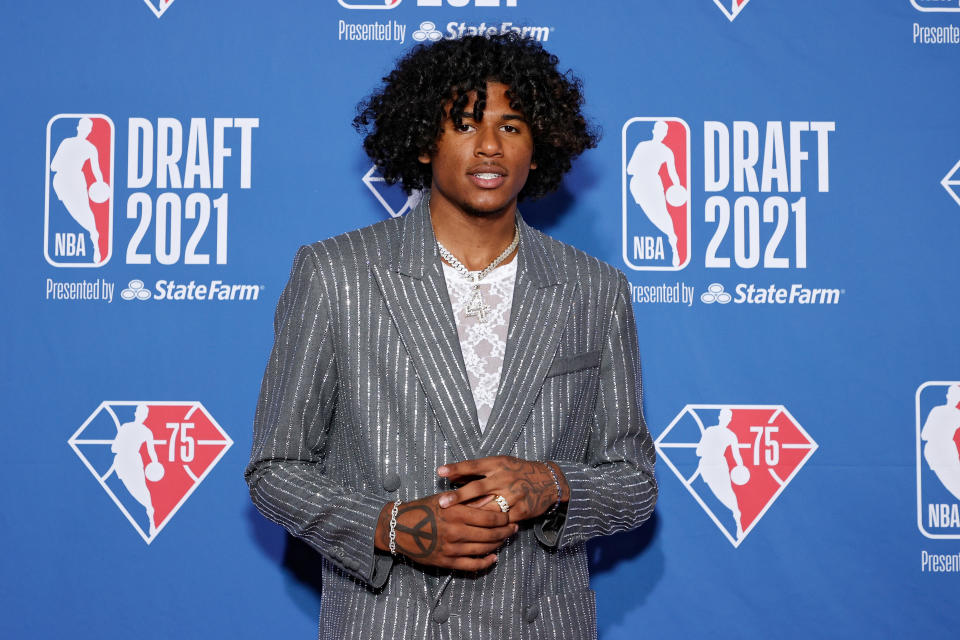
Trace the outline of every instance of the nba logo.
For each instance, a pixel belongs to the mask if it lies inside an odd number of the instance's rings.
[[[100,485],[148,545],[206,477],[232,444],[231,440],[200,402],[130,401],[102,402],[71,438],[68,443]]]
[[[941,539],[960,539],[960,381],[946,382],[934,382],[923,383],[916,392],[916,439],[918,516],[918,526],[921,533],[928,538]]]
[[[734,547],[738,547],[769,509],[818,447],[816,443],[783,405],[687,405],[655,441],[657,453]]]
[[[44,252],[47,262],[56,267],[100,267],[107,263],[112,253],[114,140],[115,132],[113,123],[108,116],[100,114],[59,114],[50,119],[47,126],[45,219],[44,228]]]
[[[635,117],[625,123],[622,130],[622,163],[623,259],[628,267],[635,270],[680,270],[690,262],[690,233],[691,213],[690,190],[690,134],[688,124],[681,119],[670,117],[659,118]]]

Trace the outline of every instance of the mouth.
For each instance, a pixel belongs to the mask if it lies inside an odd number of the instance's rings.
[[[503,184],[507,176],[507,172],[504,168],[497,166],[483,166],[469,171],[468,174],[473,182],[478,186],[485,189],[491,189],[496,188]]]

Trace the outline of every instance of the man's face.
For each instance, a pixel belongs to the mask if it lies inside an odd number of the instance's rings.
[[[481,122],[475,121],[471,116],[476,95],[471,93],[460,127],[448,117],[444,120],[442,132],[437,142],[437,152],[431,156],[421,155],[420,162],[432,164],[432,190],[431,201],[442,206],[451,205],[460,211],[474,216],[485,217],[496,215],[514,204],[527,179],[530,170],[536,168],[532,162],[533,141],[529,126],[518,111],[511,109],[506,94],[508,87],[502,83],[490,82],[487,86],[486,104]]]

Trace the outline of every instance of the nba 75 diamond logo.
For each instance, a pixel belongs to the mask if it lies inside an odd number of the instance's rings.
[[[783,405],[687,405],[656,440],[656,447],[660,456],[733,545],[738,547],[818,447]]]
[[[209,473],[233,442],[199,402],[182,402],[118,401],[102,403],[69,440],[70,445],[106,492],[148,545]]]
[[[750,0],[714,0],[714,2],[724,13],[730,21],[733,21],[745,7]]]
[[[145,3],[158,18],[160,18],[172,4],[174,0],[144,0]]]
[[[416,206],[422,197],[422,192],[416,189],[408,196],[399,184],[388,185],[376,165],[373,165],[361,179],[370,191],[391,217],[400,217]]]
[[[916,392],[916,426],[918,526],[923,535],[930,538],[949,539],[960,539],[960,382],[934,382],[923,383]]]
[[[941,181],[941,184],[954,201],[960,206],[960,161],[958,161],[944,177]]]

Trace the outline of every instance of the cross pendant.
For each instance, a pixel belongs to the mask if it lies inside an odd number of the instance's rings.
[[[485,314],[490,311],[490,307],[483,302],[482,296],[478,286],[474,290],[473,296],[465,308],[465,312],[467,316],[477,316],[480,322],[485,322]]]

